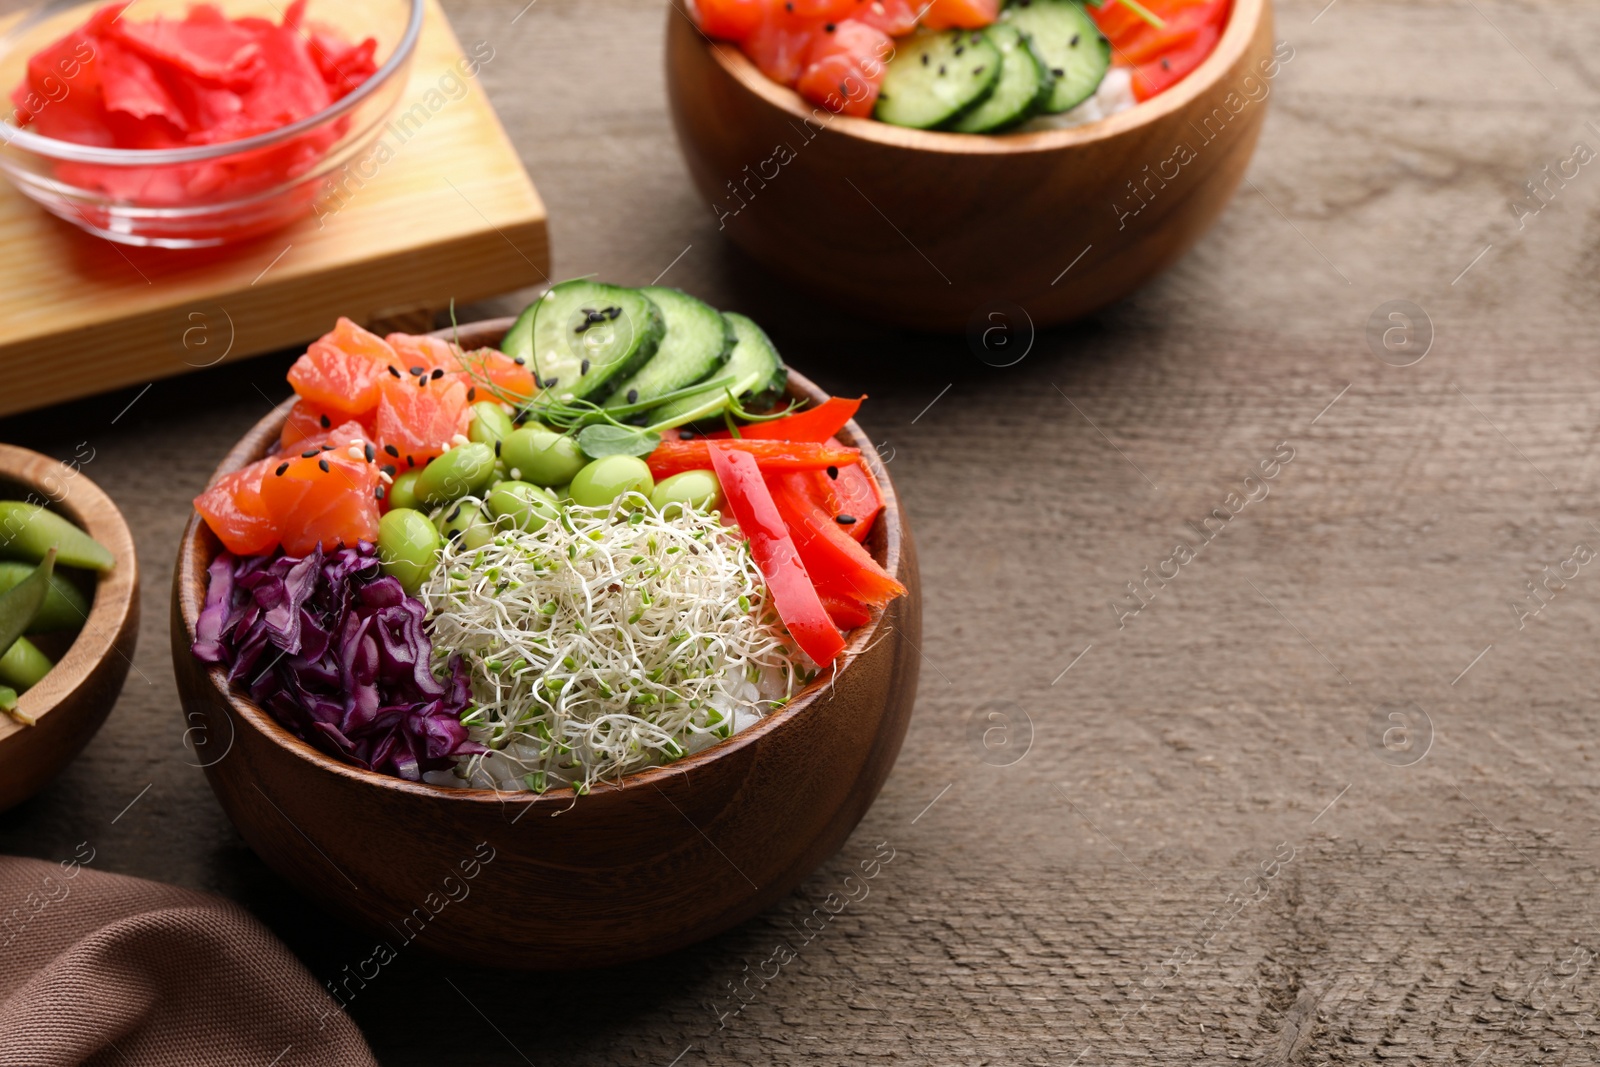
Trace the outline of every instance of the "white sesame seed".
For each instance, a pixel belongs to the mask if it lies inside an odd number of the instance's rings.
[[[380,469],[379,474],[380,479],[383,483],[392,485],[395,479],[386,472],[381,470]]]
[[[508,472],[512,481],[521,481],[521,473],[519,468],[511,468]]]
[[[347,449],[346,453],[350,458],[358,460],[364,459],[364,453],[362,449],[359,445],[353,444]]]
[[[452,446],[459,446],[468,444],[470,442],[469,438],[465,435],[458,433],[452,437],[451,442]]]

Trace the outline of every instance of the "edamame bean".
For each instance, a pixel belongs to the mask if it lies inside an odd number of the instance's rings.
[[[479,401],[471,406],[472,418],[468,433],[470,441],[493,445],[508,436],[515,428],[510,417],[499,403],[491,401]]]
[[[588,461],[572,438],[546,430],[524,427],[511,433],[502,443],[501,458],[515,479],[546,487],[557,486],[571,481]]]
[[[720,485],[714,473],[708,470],[690,470],[671,476],[656,484],[650,495],[651,504],[665,515],[669,506],[676,505],[679,509],[690,508],[705,510],[720,508],[723,500]]]
[[[570,482],[551,490],[558,501],[572,501]]]
[[[103,573],[112,570],[115,561],[110,551],[65,518],[35,505],[13,501],[0,501],[0,556],[41,562],[50,547],[55,546],[58,550],[57,562],[62,565],[81,567]]]
[[[0,683],[23,692],[40,682],[53,666],[50,658],[25,638],[19,637],[0,658]]]
[[[388,488],[386,499],[392,509],[404,508],[411,509],[421,509],[423,505],[416,492],[416,484],[422,473],[420,470],[411,470],[397,476]]]
[[[468,502],[462,502],[446,506],[435,519],[435,526],[445,538],[459,541],[469,549],[481,548],[492,540],[494,535],[493,527],[478,505]]]
[[[484,491],[493,476],[495,459],[491,445],[479,442],[459,445],[436,457],[424,468],[415,486],[416,497],[424,504],[441,504]]]
[[[501,483],[490,491],[485,503],[490,515],[519,530],[532,532],[539,529],[559,515],[559,506],[553,494],[547,489],[524,482],[509,481]]]
[[[638,457],[623,455],[614,455],[597,459],[583,467],[573,478],[570,490],[575,503],[588,507],[602,507],[631,492],[648,497],[655,486],[648,465]]]
[[[397,578],[408,595],[414,596],[435,568],[442,543],[440,531],[422,512],[408,508],[393,508],[380,519],[377,546],[382,573]]]

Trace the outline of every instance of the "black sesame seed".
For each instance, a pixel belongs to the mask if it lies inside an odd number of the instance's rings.
[[[839,468],[831,465],[826,468],[826,473],[830,479],[837,479],[839,474]]]
[[[459,517],[461,510],[461,505],[457,504],[446,518],[446,522],[453,522]]]
[[[425,372],[425,368],[418,366],[413,366],[409,368],[409,373],[413,376],[422,376]]]
[[[513,362],[519,366],[524,366],[526,363],[526,358],[518,356],[514,358]]]
[[[397,466],[390,464],[386,464],[379,469],[392,478],[397,474]]]
[[[376,457],[376,452],[374,446],[370,443],[364,446],[364,453],[366,461],[370,463],[374,461]]]
[[[954,54],[957,56],[961,56],[965,50],[964,46],[959,45],[954,48]]]
[[[320,415],[319,421],[322,428],[326,429],[331,428],[331,421],[327,414]]]
[[[409,454],[404,458],[406,458],[407,464],[409,468],[414,468],[416,465],[414,457]]]
[[[795,10],[793,2],[785,2],[785,11],[791,13]]]
[[[503,441],[497,439],[494,443],[494,453],[497,458],[501,455]]]
[[[974,69],[974,76],[981,76],[986,68],[983,64]]]
[[[922,64],[925,66],[929,65],[931,57],[928,53],[923,53],[921,60]]]
[[[633,388],[628,391],[627,396],[627,403],[632,404],[637,403],[639,394],[637,389]]]
[[[543,387],[547,389],[554,388],[559,384],[559,377],[553,377],[545,380],[544,386]]]
[[[375,487],[375,496],[377,500],[381,501],[385,499],[385,489],[382,485]]]
[[[425,375],[417,379],[418,388],[424,388],[427,384],[429,380]]]
[[[400,372],[394,365],[390,365],[386,368],[393,377],[398,378],[402,377]]]
[[[320,448],[313,448],[302,453],[300,458],[315,458],[320,454],[321,450]]]
[[[857,521],[855,517],[847,514],[841,514],[836,517],[836,522],[841,525],[852,525]]]
[[[614,320],[618,318],[622,312],[622,308],[615,306],[605,309],[605,314],[609,319]]]
[[[331,468],[328,460],[325,458],[319,460],[318,467],[325,473],[331,472]]]
[[[467,393],[467,398],[469,402],[474,402],[476,395],[476,391],[475,386],[470,386]]]
[[[944,76],[946,72],[946,68],[944,64],[941,64],[939,67],[938,72],[940,76]]]
[[[330,444],[324,444],[320,447],[322,452],[327,452],[334,451],[334,446]]]
[[[587,374],[591,366],[590,360],[584,359],[580,365],[580,376]]]
[[[391,456],[395,458],[399,458],[400,454],[395,446],[391,444],[386,444],[384,447],[384,451]]]
[[[1080,40],[1080,34],[1074,34],[1070,40],[1069,47],[1077,47]]]
[[[1064,69],[1058,67],[1052,69],[1052,73],[1056,78],[1063,77],[1065,73]]]
[[[692,431],[686,430],[679,430],[679,439],[685,441],[694,439],[695,435]]]
[[[1161,66],[1164,71],[1170,71],[1170,64],[1167,58],[1163,58],[1161,61]]]
[[[435,380],[440,378],[445,374],[442,368],[436,368],[432,371],[431,378]]]
[[[290,464],[286,462],[279,465],[276,469],[276,475],[280,477],[284,475],[289,468]]]
[[[832,23],[827,23],[824,28],[826,32],[831,34],[836,31],[836,25]]]

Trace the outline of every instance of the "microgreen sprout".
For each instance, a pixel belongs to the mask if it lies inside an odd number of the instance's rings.
[[[676,508],[666,517],[635,496],[601,508],[566,507],[559,520],[530,533],[504,529],[478,550],[451,541],[420,596],[429,609],[435,655],[441,662],[459,654],[467,668],[473,691],[473,710],[464,718],[473,739],[491,750],[465,760],[458,773],[474,786],[518,790],[594,785],[704,749],[794,696],[806,665],[796,661],[773,614],[764,581],[744,541],[729,534],[715,513]],[[491,580],[489,570],[514,579],[509,585]]]

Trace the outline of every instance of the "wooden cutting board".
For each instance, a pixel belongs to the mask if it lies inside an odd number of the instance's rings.
[[[328,330],[340,314],[366,323],[428,312],[547,281],[549,246],[544,206],[476,78],[451,78],[464,54],[436,0],[432,0],[398,112],[427,117],[384,132],[394,156],[355,175],[320,202],[320,215],[250,242],[221,249],[177,252],[113,245],[57,220],[0,180],[0,292],[6,295],[6,314],[0,317],[0,416],[305,343]],[[491,41],[470,43],[468,51],[484,68],[515,61]]]

